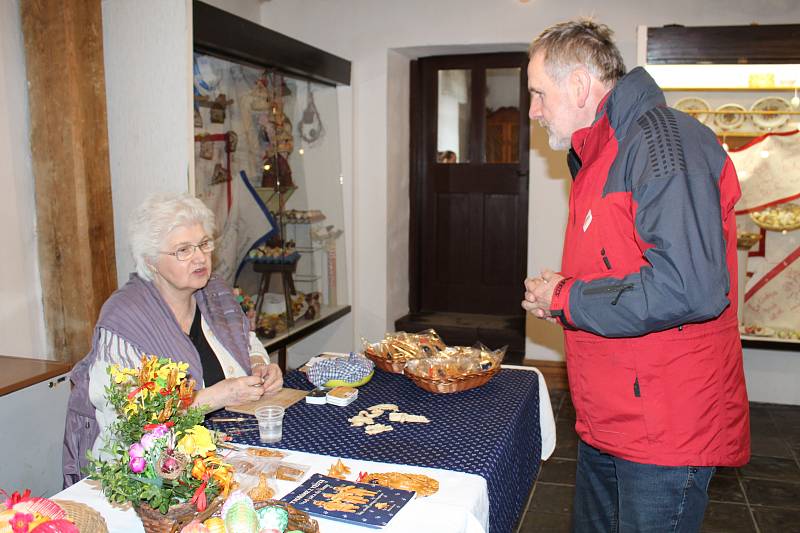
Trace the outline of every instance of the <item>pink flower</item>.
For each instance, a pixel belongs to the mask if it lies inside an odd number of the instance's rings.
[[[147,464],[146,460],[142,457],[131,457],[129,464],[130,468],[133,473],[142,473],[145,469]]]
[[[150,432],[146,432],[142,437],[140,442],[144,450],[150,450],[155,443],[156,437]]]
[[[150,432],[152,434],[154,438],[158,438],[162,437],[166,435],[170,432],[169,428],[165,424],[161,424],[156,427]]]
[[[9,525],[10,525],[14,533],[28,533],[29,524],[34,520],[34,514],[18,512],[9,520]]]
[[[145,449],[142,444],[138,443],[131,444],[129,448],[129,454],[131,458],[144,458]]]

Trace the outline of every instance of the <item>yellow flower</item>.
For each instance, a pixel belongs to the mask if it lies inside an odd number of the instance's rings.
[[[136,414],[138,411],[138,406],[136,402],[127,402],[126,406],[125,404],[124,410],[125,414],[129,417],[133,414]]]
[[[181,452],[191,457],[196,456],[201,456],[216,449],[211,432],[207,428],[197,425],[186,431],[184,436],[180,440],[177,445],[177,449]]]

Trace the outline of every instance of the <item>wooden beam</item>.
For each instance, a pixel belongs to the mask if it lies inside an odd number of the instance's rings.
[[[37,233],[45,319],[49,348],[57,360],[73,363],[81,359],[90,348],[92,330],[102,304],[116,287],[115,255],[110,173],[109,166],[101,7],[99,0],[22,0],[20,6],[25,48],[31,130],[32,165],[35,181]]]

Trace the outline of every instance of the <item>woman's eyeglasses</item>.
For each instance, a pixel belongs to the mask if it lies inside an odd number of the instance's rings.
[[[211,253],[215,248],[215,244],[214,240],[208,239],[196,244],[186,244],[179,247],[173,252],[159,252],[159,253],[173,256],[179,261],[186,261],[193,257],[196,249],[197,249],[206,254]]]

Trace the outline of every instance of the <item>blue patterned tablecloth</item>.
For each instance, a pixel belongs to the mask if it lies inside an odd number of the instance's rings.
[[[360,388],[357,400],[346,407],[297,403],[286,410],[282,440],[274,447],[346,458],[446,469],[480,475],[487,480],[490,509],[490,526],[492,533],[510,532],[516,525],[539,467],[541,454],[538,373],[532,371],[503,369],[483,387],[453,394],[433,394],[420,389],[405,377],[376,370],[373,380]],[[371,436],[364,434],[364,428],[350,427],[346,419],[377,403],[396,403],[402,412],[428,416],[431,424],[408,424],[392,423],[393,431]],[[254,419],[243,422],[221,423],[208,422],[209,427],[229,433],[237,443],[262,446]],[[285,387],[308,390],[314,388],[299,371],[291,371],[285,378]],[[376,420],[381,423],[390,423],[386,414]],[[224,412],[218,416],[242,416]]]

